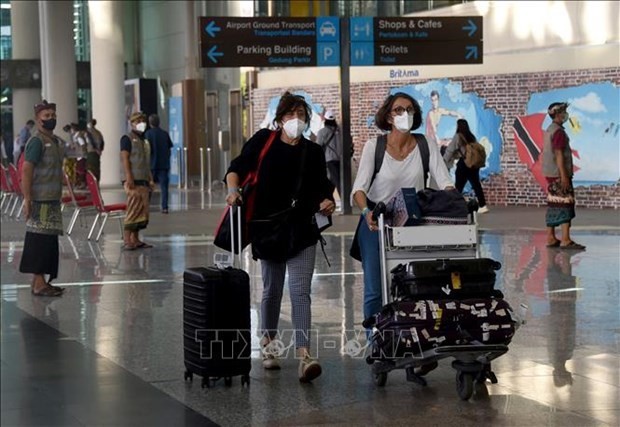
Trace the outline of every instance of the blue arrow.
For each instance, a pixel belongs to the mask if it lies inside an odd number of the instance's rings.
[[[470,37],[475,34],[478,28],[474,22],[470,19],[468,19],[468,25],[467,25],[461,28],[464,29],[462,30],[469,31],[468,36],[470,36]]]
[[[473,57],[474,59],[478,59],[478,50],[477,46],[466,46],[466,54],[465,59],[470,59]]]
[[[218,62],[216,58],[224,55],[222,52],[216,52],[217,46],[218,45],[215,45],[211,47],[212,48],[208,51],[207,55],[210,60],[214,63],[216,63]]]
[[[210,21],[206,27],[205,26],[205,30],[209,36],[214,37],[215,37],[215,33],[220,31],[222,29],[219,27],[217,27],[214,21]]]

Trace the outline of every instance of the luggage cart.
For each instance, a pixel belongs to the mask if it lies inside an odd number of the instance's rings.
[[[449,225],[427,225],[408,227],[391,227],[385,223],[384,213],[379,211],[378,216],[383,306],[388,305],[394,298],[391,294],[391,271],[397,264],[426,260],[464,258],[479,258],[478,232],[475,212],[471,212],[467,224]],[[427,382],[423,376],[415,373],[415,368],[431,364],[445,358],[453,357],[452,366],[456,371],[456,391],[461,400],[468,400],[473,394],[475,385],[484,383],[487,379],[496,384],[497,379],[491,368],[491,361],[508,352],[508,345],[484,344],[478,341],[474,341],[466,345],[439,346],[423,352],[418,356],[408,355],[401,358],[367,357],[367,363],[371,364],[374,381],[377,386],[385,386],[389,372],[396,369],[405,369],[407,380],[425,386]],[[370,326],[366,320],[364,326]]]

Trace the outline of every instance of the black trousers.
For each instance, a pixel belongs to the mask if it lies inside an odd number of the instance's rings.
[[[479,168],[468,168],[465,164],[463,158],[462,158],[457,162],[455,174],[455,187],[461,193],[467,181],[469,181],[477,197],[479,206],[482,207],[486,206],[486,202],[479,175]]]
[[[340,161],[327,161],[327,167],[330,181],[331,181],[338,191],[339,197],[342,198],[342,193],[340,187]]]

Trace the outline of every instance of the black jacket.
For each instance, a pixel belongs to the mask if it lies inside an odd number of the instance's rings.
[[[296,235],[295,240],[300,242],[298,251],[316,243],[320,236],[314,221],[314,215],[319,209],[320,202],[326,199],[333,200],[334,185],[328,180],[323,150],[320,146],[302,137],[297,145],[289,145],[280,139],[281,131],[278,131],[276,137],[264,158],[258,174],[258,183],[255,189],[256,197],[253,219],[261,219],[282,211],[290,207],[301,174],[301,186],[297,199],[295,212],[291,219],[294,224],[293,231]],[[259,156],[272,131],[262,128],[250,138],[243,147],[241,154],[232,161],[227,173],[234,172],[238,174],[242,183],[247,175],[257,167]],[[301,171],[302,151],[306,149],[305,166]]]

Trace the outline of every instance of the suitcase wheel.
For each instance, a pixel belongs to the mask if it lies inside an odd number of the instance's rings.
[[[373,374],[373,377],[375,385],[379,387],[383,387],[386,385],[388,374],[387,372],[383,372],[379,373]]]
[[[460,399],[465,401],[470,399],[473,393],[473,382],[474,376],[472,373],[468,373],[461,371],[457,371],[456,378],[456,389]]]
[[[188,379],[191,383],[193,380],[193,373],[188,370],[186,370],[184,374],[184,379],[186,382]]]
[[[241,376],[241,384],[242,386],[246,385],[249,386],[250,384],[250,378],[249,374],[246,374]]]

